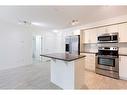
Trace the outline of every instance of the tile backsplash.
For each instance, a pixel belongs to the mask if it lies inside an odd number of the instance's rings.
[[[84,44],[83,46],[83,50],[89,52],[97,52],[98,51],[98,47],[97,44]]]
[[[111,43],[99,44],[93,43],[91,44],[87,43],[89,44],[84,44],[83,47],[83,51],[92,52],[98,52],[98,47],[103,46],[115,46],[119,47],[119,53],[122,54],[127,54],[127,42],[120,42],[122,43],[117,44],[119,43]]]

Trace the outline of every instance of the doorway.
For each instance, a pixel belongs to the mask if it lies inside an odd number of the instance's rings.
[[[38,63],[42,62],[42,57],[41,59],[40,55],[42,52],[42,41],[43,43],[42,39],[43,40],[42,36],[38,35],[34,36],[33,37],[32,45],[33,49],[32,51],[33,53],[32,52],[33,63]]]

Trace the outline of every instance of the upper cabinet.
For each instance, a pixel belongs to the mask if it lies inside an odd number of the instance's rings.
[[[107,33],[107,28],[105,27],[101,27],[96,29],[97,33],[97,36],[99,36],[103,34]]]
[[[127,33],[127,23],[122,23],[124,24],[120,24],[118,25],[119,37],[119,42],[127,42],[127,35],[126,37]]]
[[[112,26],[107,26],[106,28],[106,32],[109,33],[113,33],[118,32],[118,25],[110,25]]]
[[[110,25],[112,26],[108,26],[97,28],[97,32],[98,36],[106,33],[113,33],[118,32],[118,25]]]
[[[100,35],[107,33],[113,33],[118,32],[118,25],[110,25],[112,26],[101,27],[87,30],[84,31],[84,37],[83,35],[84,39],[84,43],[97,43],[97,37]]]
[[[90,43],[90,36],[89,38],[90,32],[89,31],[91,30],[86,30],[84,31],[83,32],[83,43]]]
[[[97,41],[97,34],[96,29],[88,29],[90,30],[85,30],[83,33],[83,43],[96,43]]]
[[[97,33],[96,29],[91,29],[89,36],[90,38],[90,43],[97,43]]]
[[[100,35],[107,33],[113,33],[118,32],[119,34],[119,42],[127,42],[127,36],[126,38],[127,32],[127,23],[123,23],[121,24],[112,25],[108,26],[102,27],[92,29],[84,30],[83,33],[83,43],[97,43],[97,37]]]

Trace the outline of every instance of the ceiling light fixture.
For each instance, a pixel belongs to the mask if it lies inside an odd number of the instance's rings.
[[[23,20],[19,20],[19,23],[18,24],[30,25],[32,23],[29,21]]]
[[[72,20],[72,24],[71,22],[72,25],[76,25],[80,22],[77,20]]]
[[[26,20],[20,20],[19,19],[18,24],[29,25],[40,26],[44,26],[44,24],[38,22],[34,22]]]

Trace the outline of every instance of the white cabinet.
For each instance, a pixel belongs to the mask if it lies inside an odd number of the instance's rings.
[[[90,32],[89,35],[90,39],[90,43],[97,43],[97,33],[96,29],[92,29],[88,32]]]
[[[124,79],[127,80],[127,56],[120,56],[119,59],[119,73],[120,79]]]
[[[86,30],[84,31],[83,32],[83,43],[90,43],[90,36],[89,38],[90,32],[89,31],[91,30]]]
[[[113,33],[118,32],[118,25],[113,25],[104,27],[97,28],[96,32],[97,30],[97,34],[98,36],[106,33]]]
[[[105,27],[99,27],[101,28],[97,28],[96,32],[97,30],[97,36],[99,36],[103,34],[107,33],[107,28]]]
[[[118,26],[119,36],[120,40],[119,38],[119,42],[127,42],[127,35],[126,37],[127,33],[127,23],[122,23],[124,24],[119,24]]]
[[[97,43],[97,34],[96,29],[88,29],[90,30],[85,30],[83,33],[83,38],[84,36],[83,42],[86,43]]]
[[[97,43],[97,36],[107,33],[113,33],[118,32],[119,34],[119,42],[127,42],[127,36],[126,38],[127,32],[127,23],[122,23],[124,24],[119,24],[113,25],[102,27],[92,29],[84,30],[83,33],[83,43]]]
[[[84,63],[85,69],[92,71],[96,72],[95,71],[95,54],[85,53],[81,53],[81,55],[85,55],[86,56],[85,59],[85,65]]]
[[[107,26],[106,32],[109,33],[113,33],[118,32],[118,25],[110,25],[112,26]]]
[[[86,30],[83,32],[83,43],[97,43],[97,36],[101,35],[102,34],[107,33],[106,30],[107,32],[106,28],[107,29],[106,27],[100,27],[102,28],[97,28]]]

